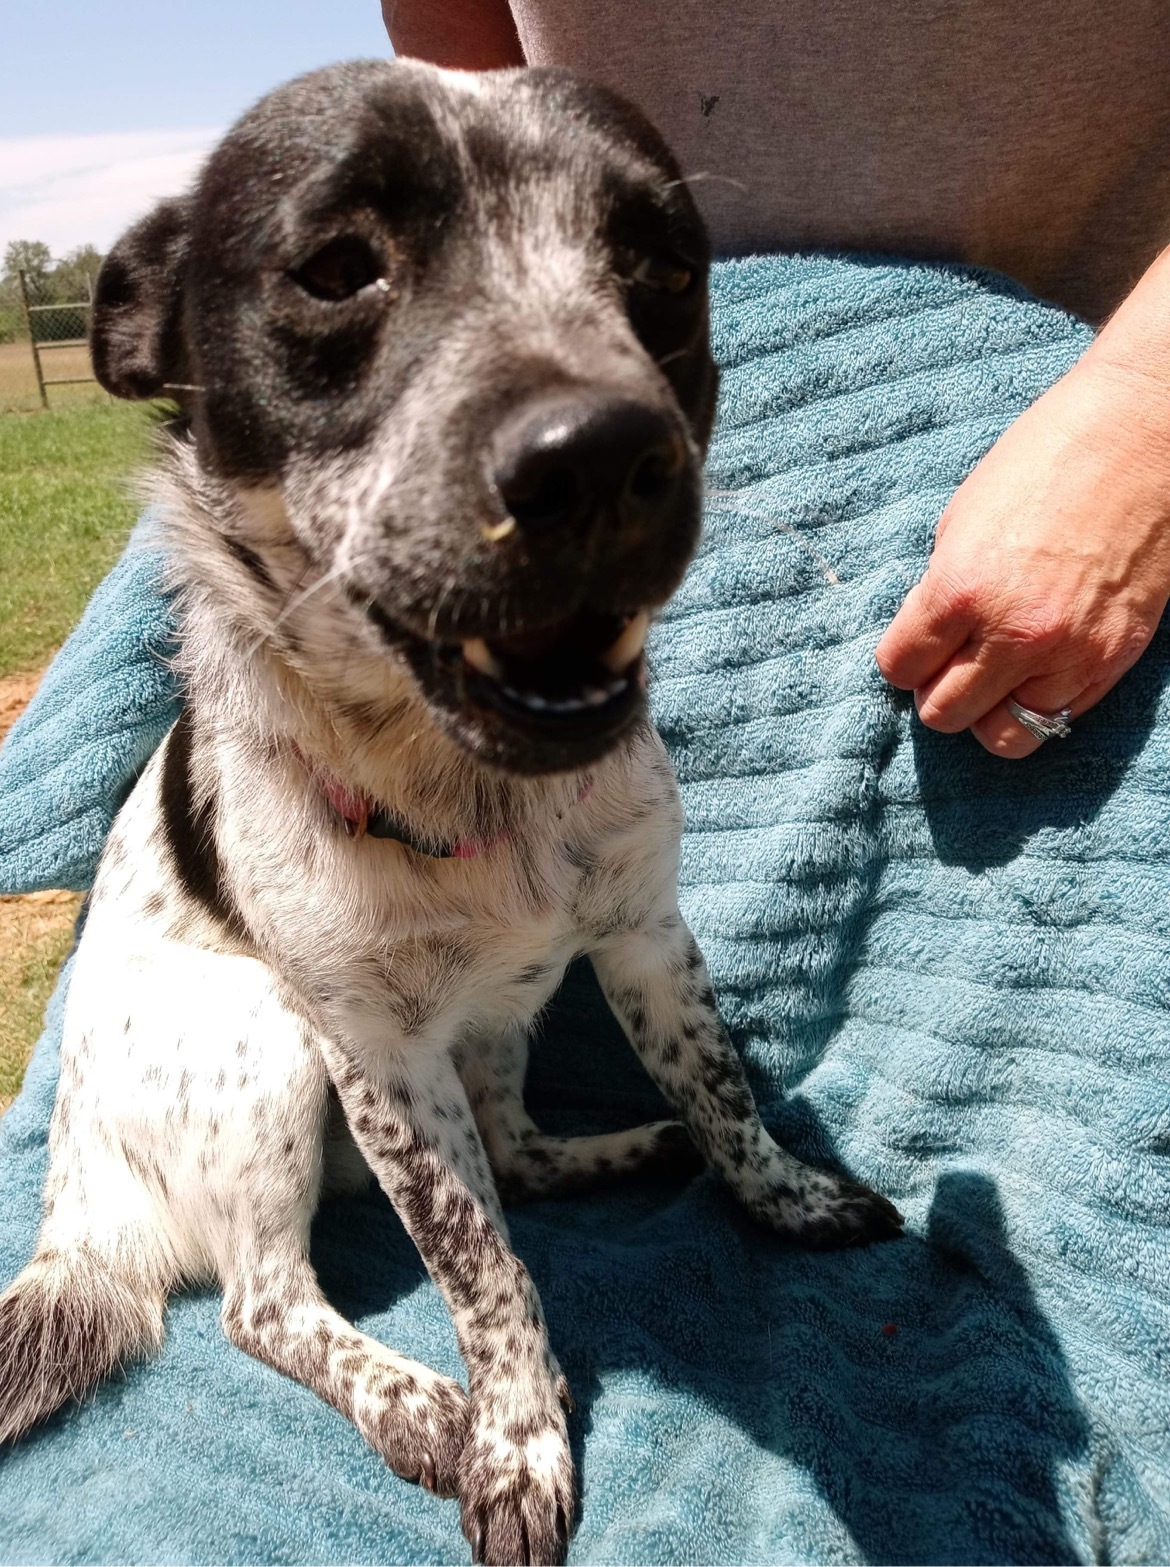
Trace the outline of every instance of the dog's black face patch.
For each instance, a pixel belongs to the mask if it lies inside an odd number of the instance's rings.
[[[181,245],[168,224],[166,255],[153,255],[144,224],[110,258],[111,306],[95,322],[95,350],[114,339],[105,375],[113,389],[142,395],[174,381],[200,388],[184,395],[201,463],[234,487],[277,489],[307,564],[342,584],[339,612],[359,619],[371,645],[407,665],[433,718],[480,759],[523,772],[562,770],[594,761],[642,714],[641,643],[647,618],[676,588],[698,538],[701,464],[713,415],[716,377],[708,346],[706,235],[676,165],[651,128],[622,100],[560,71],[449,74],[411,63],[366,63],[323,70],[270,94],[219,146],[194,193]],[[156,327],[119,382],[117,356],[146,297]],[[258,565],[265,566],[264,541],[246,540]]]

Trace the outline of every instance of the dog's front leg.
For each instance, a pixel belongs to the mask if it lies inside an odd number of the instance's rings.
[[[327,1045],[326,1057],[355,1139],[407,1228],[451,1311],[469,1378],[471,1421],[458,1478],[463,1527],[478,1563],[561,1563],[575,1503],[573,1473],[562,1403],[569,1394],[549,1347],[541,1303],[528,1272],[512,1252],[489,1166],[461,1081],[447,1049],[415,1042],[377,1051]]]
[[[721,1021],[702,955],[681,917],[669,917],[644,928],[609,936],[590,954],[602,988],[646,1068],[689,1131],[698,1148],[753,1215],[778,1232],[810,1246],[827,1248],[871,1243],[901,1234],[902,1217],[885,1198],[854,1181],[812,1168],[780,1148],[763,1128],[740,1060]]]

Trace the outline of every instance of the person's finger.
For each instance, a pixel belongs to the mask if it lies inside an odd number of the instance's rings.
[[[1149,637],[1136,633],[1114,656],[1078,670],[1054,671],[1029,677],[1012,690],[1012,694],[1020,704],[1040,712],[1054,712],[1069,704],[1061,695],[1071,689],[1078,693],[1092,686],[1104,694],[1135,664],[1148,645]]]
[[[1079,696],[1089,683],[1088,674],[1077,674],[1066,670],[1032,676],[1019,683],[1011,692],[1012,697],[1024,707],[1046,714],[1055,713],[1070,705],[1070,701]]]
[[[915,702],[922,723],[943,733],[957,733],[969,728],[1011,693],[1034,666],[1035,654],[1022,646],[1010,649],[971,642],[960,649],[937,676],[915,690]]]
[[[1030,733],[1011,712],[1006,699],[971,726],[972,732],[982,745],[993,754],[1011,759],[1025,758],[1047,742],[1039,740]],[[1067,708],[1073,720],[1091,709],[1117,682],[1111,677],[1093,683],[1076,694],[1061,701],[1053,699],[1055,705],[1037,706],[1033,702],[1019,703],[1038,712],[1055,713]],[[1016,701],[1020,701],[1018,693],[1014,693]],[[1065,692],[1069,689],[1066,676]]]
[[[970,726],[972,734],[992,754],[1011,759],[1020,759],[1031,754],[1046,742],[1035,737],[1011,712],[1005,699]]]
[[[911,590],[878,644],[875,656],[883,676],[897,688],[909,690],[916,689],[935,676],[965,643],[974,624],[974,617],[965,603],[957,598],[939,577],[929,571]]]

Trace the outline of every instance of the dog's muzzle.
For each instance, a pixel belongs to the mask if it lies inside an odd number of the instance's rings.
[[[652,528],[676,502],[687,462],[687,450],[674,422],[659,410],[630,398],[595,396],[545,402],[526,409],[499,432],[495,440],[493,483],[505,512],[526,534],[537,535],[549,530],[588,527],[594,519],[609,516],[624,528]]]
[[[511,770],[530,773],[586,768],[606,753],[645,710],[644,645],[652,614],[678,585],[698,536],[698,465],[677,415],[647,400],[604,389],[555,393],[529,400],[509,413],[485,445],[481,461],[487,511],[478,523],[477,562],[487,559],[491,590],[449,594],[476,617],[432,626],[426,638],[406,628],[425,619],[425,605],[408,616],[396,612],[391,598],[367,606],[388,644],[405,657],[435,718],[472,754]]]

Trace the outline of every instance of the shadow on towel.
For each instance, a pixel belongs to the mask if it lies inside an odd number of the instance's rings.
[[[951,1170],[938,1180],[926,1237],[855,1252],[815,1255],[781,1244],[747,1218],[710,1173],[682,1188],[649,1183],[593,1200],[537,1204],[508,1214],[514,1241],[541,1291],[554,1347],[571,1381],[577,1408],[569,1424],[592,1536],[636,1507],[647,1477],[620,1459],[657,1450],[664,1463],[658,1493],[676,1497],[704,1471],[731,1470],[757,1533],[745,1555],[773,1560],[792,1524],[788,1501],[757,1493],[781,1471],[819,1489],[862,1559],[887,1562],[1069,1561],[1078,1555],[1060,1522],[1057,1472],[1087,1449],[1088,1428],[1057,1340],[1011,1247],[995,1182],[982,1172]],[[542,1123],[558,1120],[550,1094],[588,1104],[594,1127],[660,1113],[660,1103],[628,1048],[598,1013],[582,1009],[589,979],[579,972],[535,1062],[531,1098]],[[423,1283],[422,1264],[384,1197],[375,1191],[322,1209],[313,1252],[324,1286],[339,1307],[374,1330],[397,1297]],[[795,1095],[782,1134],[793,1149],[835,1163],[832,1139],[805,1098]],[[430,1322],[449,1356],[451,1332],[436,1298]],[[581,1026],[594,1033],[594,1048],[582,1063]],[[651,1542],[641,1538],[646,1560],[660,1559]]]
[[[1046,829],[1085,832],[1108,805],[1135,759],[1139,756],[1156,719],[1163,690],[1170,679],[1170,630],[1165,621],[1142,659],[1098,706],[1075,721],[1073,734],[1064,742],[1049,742],[1028,760],[1028,789],[1020,788],[1019,764],[990,756],[972,736],[942,735],[914,722],[911,732],[922,803],[937,855],[942,862],[976,872],[1013,861],[1031,840]],[[1062,842],[1063,853],[1075,852],[1076,838],[1068,835]],[[1143,823],[1132,823],[1139,835]],[[988,801],[999,808],[989,813]]]

